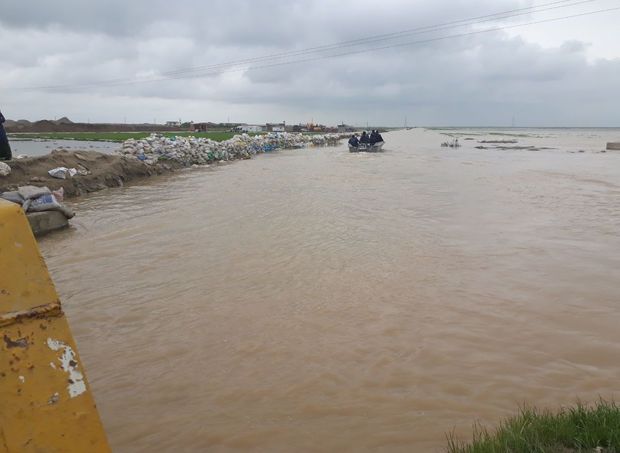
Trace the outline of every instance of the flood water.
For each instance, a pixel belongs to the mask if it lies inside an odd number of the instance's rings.
[[[21,155],[30,157],[33,156],[41,156],[49,153],[56,149],[81,150],[91,150],[106,153],[110,153],[119,149],[121,144],[115,142],[95,141],[67,140],[20,139],[11,135],[9,138],[12,153],[15,157]]]
[[[192,170],[85,197],[72,206],[78,211],[72,229],[41,239],[41,247],[65,307],[113,450],[120,452],[187,451],[442,451],[449,430],[467,439],[475,420],[493,425],[525,404],[554,408],[581,400],[619,397],[620,379],[620,153],[599,153],[605,138],[595,134],[586,153],[569,153],[574,136],[558,133],[556,149],[539,151],[474,149],[475,140],[456,150],[438,147],[445,137],[436,132],[417,129],[386,134],[386,153],[350,154],[345,146],[279,152],[221,166]]]

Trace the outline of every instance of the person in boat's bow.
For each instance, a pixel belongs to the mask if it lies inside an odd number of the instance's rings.
[[[348,142],[350,146],[357,147],[359,146],[359,141],[356,134],[353,134],[349,140]]]

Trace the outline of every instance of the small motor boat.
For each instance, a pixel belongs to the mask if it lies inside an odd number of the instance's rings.
[[[357,147],[353,146],[349,144],[349,151],[352,152],[378,152],[382,151],[382,148],[385,142],[381,141],[382,142],[377,142],[373,144],[360,143]]]

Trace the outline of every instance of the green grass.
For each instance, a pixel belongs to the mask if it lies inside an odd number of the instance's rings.
[[[51,132],[49,133],[23,133],[9,134],[9,138],[22,139],[34,139],[67,140],[99,141],[122,142],[130,138],[137,139],[147,138],[152,132],[68,132],[64,133],[60,132]],[[160,134],[168,137],[179,136],[189,136],[209,138],[216,141],[223,141],[232,138],[236,133],[233,132],[216,131],[212,132],[161,132]]]
[[[448,435],[448,453],[536,453],[559,452],[563,453],[580,452],[593,452],[598,446],[603,453],[620,453],[620,407],[614,403],[601,400],[595,405],[591,406],[580,403],[573,407],[566,408],[556,413],[527,408],[521,410],[519,414],[502,422],[498,428],[490,432],[479,424],[474,427],[473,441],[468,444],[458,441],[452,433]]]

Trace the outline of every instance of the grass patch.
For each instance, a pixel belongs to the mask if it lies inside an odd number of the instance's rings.
[[[556,413],[527,408],[521,410],[519,414],[502,422],[498,428],[491,432],[479,425],[474,426],[473,441],[469,444],[461,442],[452,433],[448,435],[448,453],[527,453],[536,452],[540,453],[557,452],[565,453],[597,451],[607,453],[620,453],[620,407],[614,402],[608,402],[601,400],[595,405],[591,406],[580,403],[573,407],[563,409]]]
[[[142,139],[151,135],[151,132],[65,132],[52,132],[48,133],[19,133],[9,134],[10,138],[21,139],[64,140],[99,141],[122,142],[130,138],[137,139]],[[204,132],[191,132],[163,132],[157,133],[166,137],[183,136],[183,137],[190,136],[208,138],[217,141],[222,141],[230,139],[238,133],[224,131]]]

